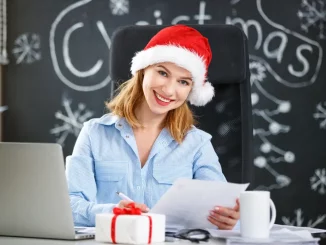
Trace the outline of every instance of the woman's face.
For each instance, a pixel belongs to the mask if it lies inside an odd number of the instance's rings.
[[[185,102],[191,90],[193,84],[192,79],[191,73],[187,70],[178,66],[173,63],[167,62],[163,62],[165,63],[160,63],[150,66],[144,70],[143,87],[144,96],[151,111],[156,114],[165,114],[169,111],[179,107]]]

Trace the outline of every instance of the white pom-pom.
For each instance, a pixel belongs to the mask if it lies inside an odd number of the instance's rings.
[[[214,87],[209,82],[205,82],[204,85],[200,86],[195,86],[192,90],[188,97],[188,101],[193,105],[198,106],[202,106],[206,105],[209,101],[211,101],[214,96]]]

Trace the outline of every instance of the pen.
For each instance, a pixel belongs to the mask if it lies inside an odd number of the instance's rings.
[[[118,196],[119,195],[123,200],[127,200],[133,202],[135,202],[133,200],[124,194],[120,192],[116,192]]]

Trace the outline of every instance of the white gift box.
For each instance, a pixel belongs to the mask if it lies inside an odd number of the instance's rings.
[[[129,215],[101,214],[97,214],[96,217],[95,236],[95,240],[99,242],[121,243],[130,244],[143,244],[163,242],[165,241],[165,222],[166,220],[165,215],[155,214]]]

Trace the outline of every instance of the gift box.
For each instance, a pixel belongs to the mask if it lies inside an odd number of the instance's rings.
[[[149,244],[161,242],[165,242],[165,222],[166,220],[165,215],[155,214],[146,214],[142,213],[139,209],[135,208],[134,204],[130,204],[127,208],[114,208],[113,213],[101,214],[96,214],[95,236],[95,240],[99,242],[119,243],[130,244]]]

